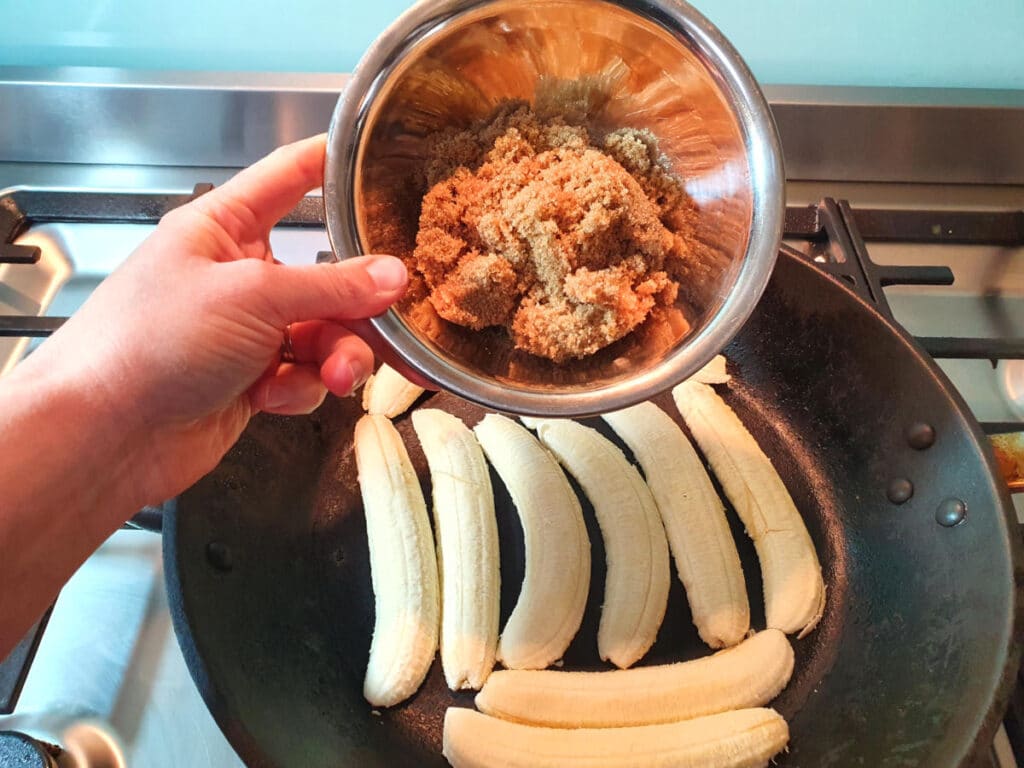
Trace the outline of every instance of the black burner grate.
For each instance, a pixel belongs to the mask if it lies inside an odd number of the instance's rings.
[[[807,241],[807,251],[784,247],[814,261],[824,270],[844,280],[861,296],[873,304],[890,320],[894,319],[884,292],[885,287],[896,285],[953,285],[955,277],[952,271],[946,266],[897,266],[876,264],[871,258],[866,245],[868,241],[901,243],[993,245],[1001,247],[1024,247],[1024,211],[944,211],[853,209],[847,201],[825,198],[815,205],[799,208],[787,207],[784,236],[788,239]],[[915,338],[924,350],[937,359],[987,359],[994,365],[1001,359],[1024,359],[1024,339],[1012,337],[921,337]],[[1021,431],[1021,424],[1000,422],[983,422],[982,426],[989,433]]]

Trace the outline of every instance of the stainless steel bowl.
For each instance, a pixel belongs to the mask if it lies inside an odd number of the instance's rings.
[[[505,99],[533,100],[540,83],[576,81],[599,84],[604,98],[586,101],[583,118],[594,131],[631,127],[650,129],[658,138],[660,148],[700,209],[697,236],[707,268],[705,280],[685,287],[676,317],[647,325],[592,357],[559,365],[514,350],[502,334],[468,331],[415,307],[396,308],[370,322],[368,328],[410,366],[445,389],[490,408],[531,415],[581,416],[621,408],[649,398],[694,373],[728,343],[750,314],[770,276],[780,239],[784,207],[783,174],[778,139],[768,106],[747,67],[722,34],[688,4],[670,0],[422,0],[393,23],[369,49],[337,103],[329,132],[324,191],[327,231],[338,258],[411,249],[425,183],[421,181],[425,139],[438,130],[484,117]]]

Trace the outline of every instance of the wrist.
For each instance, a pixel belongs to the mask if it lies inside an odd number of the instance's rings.
[[[3,478],[4,487],[19,485],[38,502],[51,506],[66,504],[81,515],[80,529],[112,530],[134,511],[135,501],[131,482],[130,457],[134,455],[132,429],[120,418],[107,392],[92,384],[89,377],[67,372],[43,354],[35,353],[0,380],[0,396],[5,404],[0,426],[6,444],[18,445],[22,478]]]

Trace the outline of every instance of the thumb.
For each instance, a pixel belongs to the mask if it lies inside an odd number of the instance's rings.
[[[303,266],[288,266],[277,264],[267,264],[271,271],[262,283],[262,296],[268,307],[269,318],[280,327],[303,320],[324,319],[346,320],[367,318],[381,314],[404,294],[408,281],[407,271],[401,260],[391,256],[362,256],[334,263]]]

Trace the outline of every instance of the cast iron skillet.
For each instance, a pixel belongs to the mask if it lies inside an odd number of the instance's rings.
[[[823,564],[829,602],[817,631],[795,643],[797,659],[795,677],[773,705],[791,722],[791,747],[778,766],[951,766],[968,764],[991,744],[1019,660],[1021,556],[1012,509],[979,429],[941,373],[904,335],[846,288],[793,256],[783,254],[755,315],[726,351],[735,379],[723,393],[778,467],[807,523]],[[407,704],[375,714],[360,695],[374,616],[367,547],[351,443],[358,402],[332,399],[308,419],[258,417],[219,467],[181,497],[165,524],[165,561],[175,629],[197,686],[231,743],[250,766],[441,766],[442,715],[449,705],[471,706],[472,696],[447,692],[437,662],[422,689]],[[682,589],[674,578],[666,619],[646,664],[692,658],[709,653],[694,631]],[[593,550],[591,590],[583,625],[565,658],[565,668],[599,669],[595,633],[603,591],[604,556],[591,509],[585,507]],[[495,480],[501,547],[503,621],[512,609],[522,576],[522,540],[513,508],[499,481]],[[755,552],[730,509],[751,598],[753,627],[764,627],[761,587]],[[938,524],[936,511],[951,497],[966,502],[967,520],[953,528]],[[482,411],[441,393],[427,401],[475,423]],[[423,458],[407,417],[397,421],[428,493]],[[908,430],[921,422],[935,428],[935,444],[921,450],[908,444]],[[900,506],[887,500],[887,484],[896,477],[913,482],[913,496]],[[678,418],[668,395],[657,403]]]

